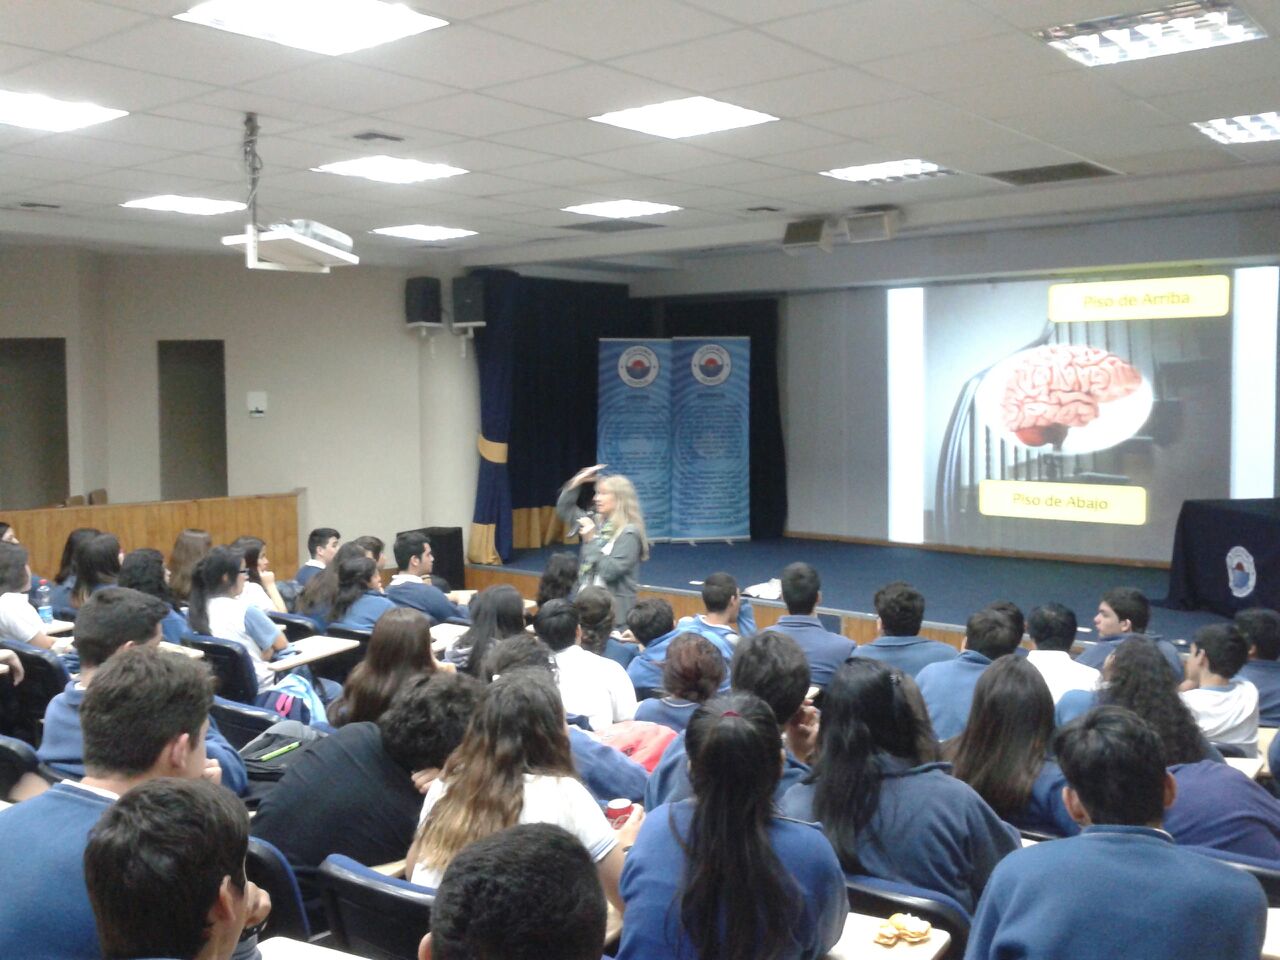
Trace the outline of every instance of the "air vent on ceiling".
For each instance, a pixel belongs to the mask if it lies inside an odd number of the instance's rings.
[[[49,210],[56,210],[61,209],[61,205],[57,204],[42,202],[22,202],[18,204],[18,208],[28,210],[38,211]]]
[[[781,208],[769,205],[760,205],[746,208],[746,212],[757,213],[768,213],[781,212]]]
[[[661,224],[642,223],[623,219],[621,220],[605,220],[564,226],[563,229],[598,233],[612,233],[661,228]]]
[[[988,173],[983,175],[1014,186],[1028,186],[1114,176],[1117,172],[1098,165],[1082,161],[1069,163]]]
[[[369,142],[377,141],[396,142],[403,142],[405,138],[403,137],[374,130],[359,133],[354,135],[353,138],[359,140]]]

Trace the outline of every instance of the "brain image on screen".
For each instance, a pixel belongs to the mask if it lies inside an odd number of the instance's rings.
[[[1086,427],[1105,413],[1103,405],[1133,395],[1143,384],[1142,374],[1125,360],[1101,348],[1081,345],[1051,344],[1024,351],[1008,372],[1001,401],[1004,426],[1027,446],[1062,445],[1071,429]]]

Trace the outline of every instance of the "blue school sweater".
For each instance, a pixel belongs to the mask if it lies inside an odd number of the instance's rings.
[[[1111,960],[1122,957],[1174,960],[1258,960],[1265,930],[1267,901],[1255,877],[1206,856],[1179,849],[1165,831],[1139,826],[1089,826],[1078,836],[1039,844],[1013,853],[999,864],[986,887],[971,928],[966,960]]]
[[[83,858],[89,832],[113,801],[78,786],[59,782],[41,795],[0,812],[0,856],[5,866],[0,872],[0,957],[27,960],[98,960],[101,956],[95,922],[84,879]]]
[[[395,604],[380,592],[372,590],[368,590],[352,604],[340,621],[330,624],[350,629],[360,629],[371,630],[384,613],[396,608]]]
[[[78,687],[73,681],[46,706],[43,737],[37,753],[39,760],[59,772],[78,777],[85,776],[83,733],[81,726],[80,711],[87,691]],[[215,722],[211,716],[205,743],[207,757],[218,760],[222,770],[221,783],[239,796],[245,795],[248,785],[247,772],[243,761],[237,752],[218,730]]]
[[[617,960],[651,960],[693,956],[692,945],[679,924],[679,900],[686,864],[682,841],[686,841],[695,804],[685,801],[650,811],[625,862],[619,887],[627,915]],[[775,816],[767,827],[769,841],[794,887],[795,899],[790,942],[776,960],[819,960],[840,938],[849,908],[843,872],[824,836],[811,826]]]
[[[818,617],[811,615],[787,615],[780,618],[772,629],[791,637],[800,647],[809,663],[812,684],[825,688],[829,683],[834,673],[855,650],[854,641],[827,630]]]
[[[469,612],[466,608],[453,604],[443,592],[434,586],[419,580],[415,582],[406,582],[394,583],[386,588],[385,597],[397,606],[406,607],[418,610],[432,618],[437,623],[452,619],[459,619],[470,622]]]
[[[1206,759],[1195,763],[1175,765],[1169,768],[1178,784],[1177,796],[1173,805],[1165,811],[1164,826],[1179,844],[1204,846],[1272,861],[1280,869],[1280,802],[1255,781],[1226,764]]]
[[[644,794],[644,806],[647,811],[665,803],[673,803],[693,796],[692,786],[689,780],[685,733],[681,732],[667,747],[659,762],[650,775]],[[785,755],[784,765],[779,784],[775,792],[775,799],[780,801],[783,795],[810,772],[810,768],[795,758],[788,749]]]
[[[875,659],[895,667],[915,678],[923,668],[931,664],[955,659],[958,654],[957,649],[943,642],[916,636],[881,636],[871,643],[856,647],[852,655]]]
[[[966,650],[953,659],[932,664],[922,669],[916,679],[930,716],[937,739],[942,742],[959,735],[966,726],[977,682],[992,660],[975,650]]]

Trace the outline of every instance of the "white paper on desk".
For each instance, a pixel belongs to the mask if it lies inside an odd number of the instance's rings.
[[[745,595],[760,599],[775,601],[781,599],[781,583],[779,578],[774,578],[766,582],[750,586],[740,591]]]

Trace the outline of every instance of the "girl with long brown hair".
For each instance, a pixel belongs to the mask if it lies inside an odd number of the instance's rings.
[[[373,628],[365,657],[351,672],[344,685],[341,696],[330,704],[328,710],[329,722],[336,726],[363,721],[377,721],[390,705],[398,691],[418,678],[442,670],[454,672],[452,664],[438,664],[431,650],[430,618],[412,608],[397,608],[384,614]]]

